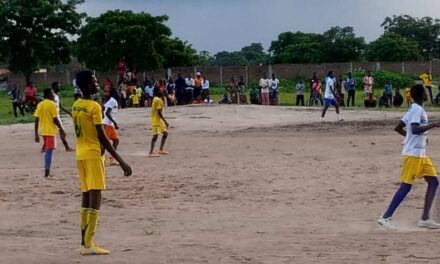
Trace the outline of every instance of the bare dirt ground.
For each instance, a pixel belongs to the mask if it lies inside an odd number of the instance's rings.
[[[149,160],[146,155],[151,139],[149,124],[149,109],[135,109],[121,110],[118,116],[121,138],[120,153],[132,166],[134,175],[125,179],[119,167],[107,167],[108,189],[105,193],[96,239],[99,244],[112,250],[111,256],[80,257],[79,252],[80,237],[79,220],[80,192],[73,153],[66,153],[61,147],[55,152],[53,165],[57,180],[43,181],[43,155],[39,153],[40,145],[33,143],[33,124],[4,126],[0,128],[0,263],[253,263],[440,263],[440,232],[418,229],[416,225],[422,210],[425,183],[417,181],[413,190],[394,216],[398,232],[386,232],[374,221],[385,209],[397,186],[401,158],[400,153],[402,138],[392,131],[402,112],[390,112],[353,110],[342,112],[347,122],[336,124],[334,111],[328,112],[326,124],[319,123],[319,110],[282,107],[241,106],[213,106],[170,107],[164,112],[171,125],[167,147],[171,155]],[[429,152],[435,163],[440,164],[440,130],[430,132]],[[69,118],[63,118],[68,132],[68,140],[74,145],[73,130]]]

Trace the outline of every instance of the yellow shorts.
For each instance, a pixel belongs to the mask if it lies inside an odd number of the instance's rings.
[[[166,128],[165,124],[161,123],[161,125],[156,126],[152,126],[152,131],[153,135],[159,135],[165,133],[163,132],[167,132],[167,128]]]
[[[427,176],[437,176],[436,168],[429,157],[423,157],[403,156],[402,168],[400,178],[401,181],[408,184],[412,184],[415,180]]]
[[[81,189],[82,192],[87,192],[91,190],[106,190],[105,176],[105,172],[104,159],[98,159],[96,160],[77,160],[77,167],[79,172]]]

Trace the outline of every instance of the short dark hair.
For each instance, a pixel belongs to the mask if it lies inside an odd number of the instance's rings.
[[[329,70],[327,76],[329,76],[333,74],[333,71],[331,70]]]
[[[45,100],[46,99],[47,99],[54,94],[52,94],[52,89],[50,88],[45,88],[43,92]]]
[[[155,86],[153,92],[153,94],[155,97],[160,95],[161,91],[160,87],[159,86]]]
[[[109,96],[112,97],[117,100],[119,99],[119,96],[117,90],[115,88],[111,88],[109,91]]]
[[[88,86],[89,84],[92,80],[93,73],[90,71],[80,71],[76,76],[76,85],[80,88],[82,92],[87,94],[88,92]]]
[[[412,86],[410,90],[410,94],[412,98],[416,101],[424,100],[425,87],[421,84],[417,84],[413,86]]]
[[[52,82],[51,86],[54,91],[57,92],[59,89],[59,85],[60,85],[58,81],[53,81],[55,82]]]

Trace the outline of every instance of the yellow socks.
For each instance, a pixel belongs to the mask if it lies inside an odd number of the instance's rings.
[[[81,222],[81,228],[84,235],[83,236],[83,240],[84,244],[83,245],[87,248],[89,248],[94,245],[93,239],[97,226],[99,215],[99,210],[89,208],[86,212],[87,218],[87,221],[88,219],[87,224],[83,225],[83,222]],[[81,216],[81,221],[83,221],[83,215],[82,213]],[[86,217],[84,217],[85,220],[86,218]],[[83,212],[82,210],[81,213]]]
[[[84,242],[85,233],[88,223],[88,209],[82,207],[80,210],[80,218],[81,236],[81,246],[85,246],[85,240]]]

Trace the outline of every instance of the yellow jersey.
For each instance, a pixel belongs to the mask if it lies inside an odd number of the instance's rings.
[[[99,140],[96,127],[94,126],[103,124],[102,113],[102,109],[100,104],[92,100],[83,99],[79,99],[74,102],[72,109],[72,116],[74,124],[75,132],[77,138],[76,147],[76,160],[92,160],[101,159],[104,153],[104,149]]]
[[[138,94],[137,95],[137,91],[135,94],[130,95],[130,99],[131,99],[133,104],[139,104],[139,100],[140,98]]]
[[[56,105],[52,100],[46,99],[44,100],[38,104],[34,114],[35,117],[39,118],[39,131],[40,135],[45,136],[55,136],[57,132],[56,126],[53,119],[58,117],[58,113]]]
[[[162,99],[158,97],[154,97],[153,99],[151,111],[151,125],[154,126],[158,126],[162,125],[163,121],[160,117],[158,113],[158,110],[160,110],[164,108],[164,103]]]
[[[424,86],[431,86],[432,82],[432,78],[430,74],[424,73],[419,76],[422,81]]]

